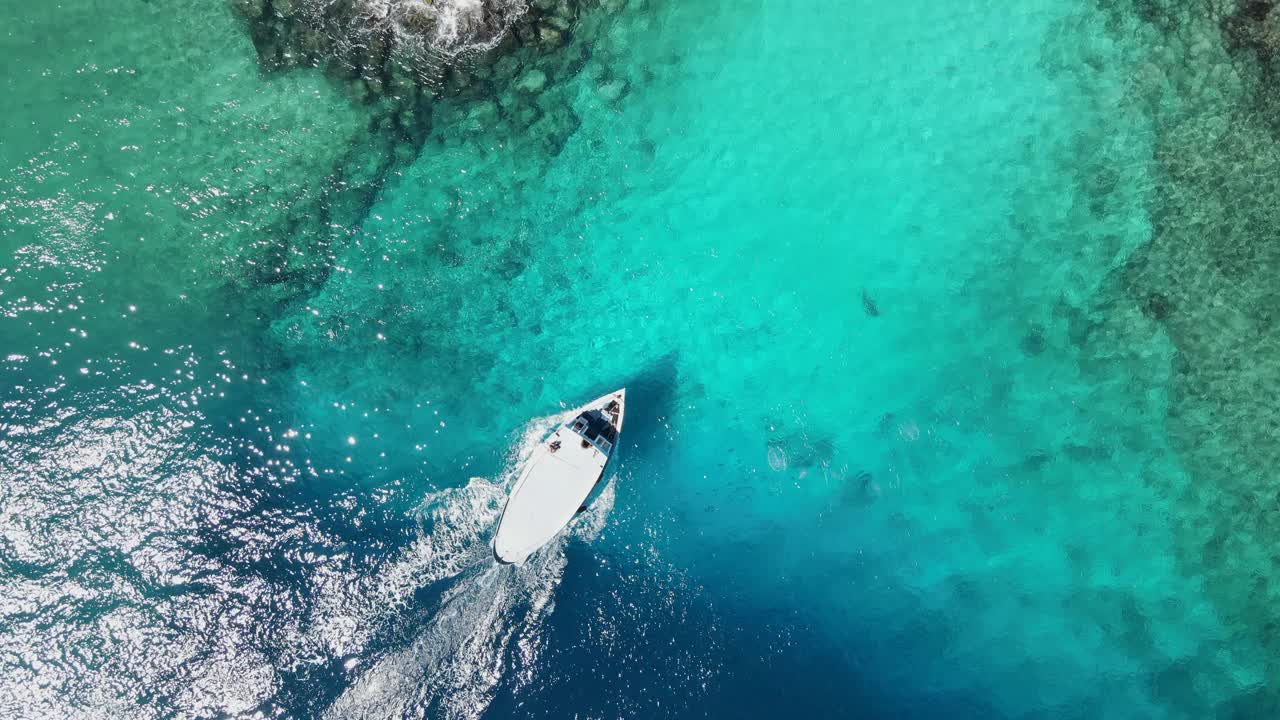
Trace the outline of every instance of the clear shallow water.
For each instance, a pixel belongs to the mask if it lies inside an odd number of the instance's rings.
[[[509,132],[462,100],[439,100],[422,146],[383,133],[377,104],[359,104],[314,69],[262,75],[241,22],[224,6],[131,6],[103,15],[94,3],[5,10],[6,95],[17,99],[0,142],[4,380],[0,466],[0,716],[22,717],[734,716],[756,714],[881,717],[1264,717],[1271,677],[1258,617],[1243,614],[1220,578],[1258,576],[1249,565],[1224,571],[1187,550],[1186,500],[1222,478],[1190,475],[1166,425],[1178,395],[1175,337],[1115,290],[1152,237],[1163,114],[1133,101],[1133,78],[1155,41],[1137,25],[1081,4],[1025,3],[1016,10],[910,1],[890,4],[637,3],[602,22],[579,74],[552,78],[535,102],[570,133]],[[514,465],[550,412],[623,383],[633,391],[625,449],[611,486],[569,535],[519,571],[491,567],[486,547]]]

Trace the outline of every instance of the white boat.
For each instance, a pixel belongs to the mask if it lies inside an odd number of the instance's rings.
[[[533,452],[523,467],[506,503],[493,543],[494,557],[503,564],[521,563],[531,554],[556,537],[574,517],[603,475],[606,465],[616,449],[618,436],[622,429],[625,406],[625,388],[603,396],[567,414],[572,418],[558,427]]]

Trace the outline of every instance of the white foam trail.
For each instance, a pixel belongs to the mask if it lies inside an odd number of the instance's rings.
[[[477,718],[487,708],[504,673],[505,656],[514,639],[519,682],[528,682],[536,662],[543,622],[554,606],[554,595],[566,565],[565,547],[570,537],[591,541],[601,533],[614,502],[613,481],[565,533],[517,567],[496,565],[488,548],[488,534],[518,468],[554,425],[568,420],[569,412],[532,421],[510,453],[507,472],[496,483],[475,477],[465,488],[441,493],[429,499],[432,531],[424,535],[384,573],[378,573],[373,599],[365,607],[386,607],[386,601],[403,603],[417,587],[455,577],[454,583],[444,591],[426,627],[404,647],[380,658],[360,675],[328,711],[326,717],[375,719],[411,717]],[[363,630],[357,643],[361,648],[378,624],[375,612],[371,612],[374,628]]]
[[[348,564],[319,569],[313,579],[316,597],[321,598],[313,612],[308,637],[323,654],[339,657],[357,655],[388,618],[404,609],[418,588],[456,576],[488,559],[486,533],[496,520],[506,493],[504,483],[473,477],[465,487],[447,489],[428,495],[419,508],[419,536],[393,560],[373,571]]]
[[[314,596],[321,599],[313,610],[304,643],[312,659],[361,655],[369,639],[380,630],[386,620],[404,609],[417,588],[456,577],[491,560],[487,534],[497,520],[516,472],[554,425],[567,421],[568,412],[532,420],[508,453],[505,472],[495,481],[473,477],[465,487],[445,489],[425,496],[418,509],[419,536],[393,560],[371,572],[367,567],[344,563],[321,567],[313,577]]]
[[[607,519],[613,508],[615,500],[615,485],[617,478],[613,476],[606,480],[606,486],[590,505],[587,510],[577,517],[571,525],[568,532],[570,536],[589,542],[596,540],[603,531]]]
[[[550,612],[555,588],[559,585],[565,565],[564,536],[552,551],[538,553],[521,567],[490,565],[467,574],[445,595],[426,628],[407,647],[387,655],[370,668],[330,708],[328,718],[393,718],[433,716],[448,718],[477,718],[487,707],[502,676],[505,651],[514,636],[520,635],[525,644],[529,636],[537,634],[542,620]]]

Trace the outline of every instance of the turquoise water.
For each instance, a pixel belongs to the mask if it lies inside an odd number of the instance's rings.
[[[1209,207],[1240,232],[1202,154],[1206,135],[1231,145],[1259,77],[1215,17],[1115,3],[772,2],[584,4],[568,47],[522,61],[521,83],[543,62],[541,90],[500,80],[406,110],[320,68],[262,68],[245,19],[220,3],[5,7],[6,113],[0,145],[0,480],[0,717],[639,717],[702,716],[1179,718],[1275,716],[1266,437],[1242,452],[1231,428],[1267,426],[1244,400],[1261,379],[1216,369],[1214,348],[1240,342],[1220,296],[1196,243]],[[487,548],[514,467],[553,413],[625,383],[629,388],[628,430],[609,486],[567,534],[519,570],[492,566]],[[479,77],[505,55],[502,48],[457,61]]]

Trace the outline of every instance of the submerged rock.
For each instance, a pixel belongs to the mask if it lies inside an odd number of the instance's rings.
[[[534,94],[542,92],[547,83],[547,77],[546,73],[538,69],[531,69],[522,75],[516,83],[515,88],[523,92]]]
[[[335,245],[361,225],[381,187],[405,175],[400,172],[430,144],[441,148],[476,147],[520,157],[522,172],[533,176],[564,148],[583,123],[574,107],[584,92],[615,103],[646,78],[614,79],[621,56],[599,47],[617,21],[598,2],[583,0],[230,0],[235,11],[245,19],[264,71],[281,72],[297,67],[319,67],[364,116],[370,145],[342,162],[333,185],[291,212],[291,224],[314,224],[315,251],[307,250],[305,263],[289,253],[259,259],[266,270],[261,285],[271,287],[273,297],[293,297],[283,289],[295,285],[311,287],[324,281]],[[499,277],[515,278],[523,272],[522,250],[514,249],[496,266]],[[461,263],[465,255],[444,245],[434,257],[447,268]],[[313,265],[325,271],[306,276]]]
[[[495,80],[504,81],[509,81],[517,75],[521,69],[521,63],[515,56],[504,56],[492,65],[492,73]]]
[[[1275,2],[1268,0],[1251,0],[1240,4],[1235,13],[1231,14],[1222,25],[1229,45],[1238,48],[1248,48],[1257,52],[1260,58],[1269,61],[1280,51],[1280,10]]]
[[[558,47],[564,43],[565,39],[563,32],[549,25],[543,25],[538,30],[539,39],[542,45],[552,47]]]
[[[627,81],[622,79],[616,79],[600,84],[597,88],[597,93],[603,99],[609,102],[616,102],[626,94],[628,87]]]
[[[1028,329],[1024,335],[1020,343],[1020,347],[1023,353],[1028,356],[1037,356],[1043,353],[1047,346],[1047,342],[1043,328],[1037,324]]]
[[[528,128],[539,120],[542,116],[542,111],[535,105],[528,104],[517,107],[511,116],[512,120],[517,128],[522,129]]]
[[[336,75],[346,77],[365,76],[373,94],[408,94],[409,87],[434,87],[442,76],[450,82],[448,90],[455,95],[473,84],[474,78],[469,72],[451,72],[478,58],[489,63],[497,57],[483,57],[493,51],[505,56],[523,46],[509,42],[516,34],[525,39],[524,45],[550,51],[564,46],[579,0],[560,0],[544,8],[527,6],[522,0],[261,0],[232,0],[233,9],[249,21],[251,34],[263,64],[273,69],[305,64],[324,65]]]
[[[491,100],[485,100],[475,104],[468,112],[466,118],[466,125],[468,129],[475,131],[487,130],[496,124],[499,118],[499,110],[497,104]]]
[[[1280,461],[1280,418],[1274,399],[1280,391],[1280,328],[1275,321],[1280,283],[1280,247],[1274,232],[1280,221],[1280,114],[1280,3],[1269,0],[1194,3],[1147,0],[1109,1],[1114,27],[1127,39],[1146,36],[1148,47],[1138,50],[1139,92],[1133,99],[1154,133],[1149,197],[1143,199],[1152,224],[1149,241],[1128,258],[1116,286],[1099,303],[1099,328],[1089,334],[1098,339],[1122,338],[1095,351],[1112,361],[1143,346],[1156,329],[1172,346],[1167,368],[1167,433],[1185,473],[1144,473],[1143,481],[1171,502],[1170,518],[1180,564],[1208,590],[1222,617],[1242,620],[1241,628],[1273,627],[1280,623],[1280,582],[1276,582],[1274,540],[1280,533],[1280,513],[1276,512],[1275,468]],[[1279,705],[1280,635],[1260,633],[1267,689],[1249,711],[1218,711],[1222,716],[1271,717]],[[1063,448],[1074,458],[1108,462],[1109,446]]]
[[[264,15],[266,8],[266,0],[233,0],[233,8],[240,14],[253,20],[259,19]]]

